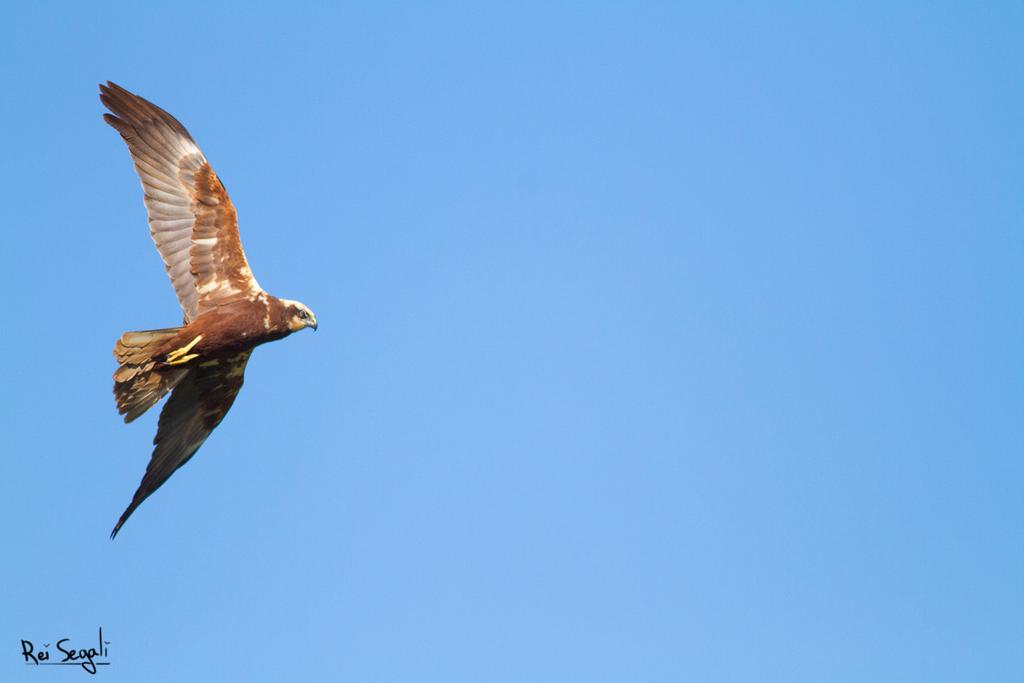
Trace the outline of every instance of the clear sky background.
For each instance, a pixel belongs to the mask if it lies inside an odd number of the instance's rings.
[[[0,680],[40,682],[83,680],[81,671],[24,667],[19,641],[91,643],[100,625],[111,644],[106,680],[553,681],[1007,681],[1024,679],[1024,318],[1021,301],[1024,248],[1024,10],[1019,3],[702,3],[260,5],[177,3],[7,3],[0,21],[2,156],[2,397]],[[237,404],[197,456],[139,509],[113,543],[107,537],[148,463],[158,410],[125,427],[111,398],[112,346],[121,331],[177,325],[181,314],[147,230],[141,191],[122,140],[102,121],[96,83],[109,78],[165,107],[189,128],[232,194],[252,269],[270,293],[305,301],[319,316],[320,328],[256,350]]]

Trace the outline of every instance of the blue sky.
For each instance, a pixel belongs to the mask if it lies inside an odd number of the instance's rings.
[[[1013,3],[702,3],[238,5],[183,3],[7,6],[0,22],[4,143],[1,283],[8,307],[0,347],[5,363],[1,505],[7,551],[0,569],[0,679],[23,681],[81,680],[82,672],[24,666],[19,641],[91,643],[100,625],[110,643],[105,680],[598,681],[995,681],[1024,679],[1024,464],[1021,459],[1024,319],[1021,312],[1024,11]],[[176,325],[181,314],[147,232],[140,189],[123,142],[102,121],[96,83],[109,78],[165,107],[189,128],[233,196],[253,272],[270,293],[302,300],[317,313],[321,328],[258,349],[235,407],[196,457],[138,510],[114,543],[106,538],[145,470],[158,411],[125,427],[111,398],[112,345],[122,331]]]

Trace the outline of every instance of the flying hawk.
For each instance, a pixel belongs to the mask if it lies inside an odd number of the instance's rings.
[[[316,316],[302,303],[270,296],[258,285],[249,267],[239,237],[236,212],[226,190],[188,131],[164,110],[109,81],[100,85],[100,99],[110,112],[103,117],[125,139],[142,185],[151,236],[162,258],[185,316],[182,327],[123,333],[113,350],[119,366],[113,377],[117,407],[127,423],[135,419],[173,390],[160,415],[153,454],[136,493],[110,534],[112,539],[139,505],[193,456],[226,414],[242,386],[245,366],[254,348],[307,327],[317,328]]]

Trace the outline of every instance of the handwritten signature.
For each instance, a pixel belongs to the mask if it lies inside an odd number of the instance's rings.
[[[44,643],[41,648],[37,648],[32,641],[21,639],[22,655],[26,665],[48,665],[81,666],[87,673],[96,675],[98,666],[110,666],[110,661],[98,661],[98,657],[107,658],[109,653],[107,646],[110,642],[103,639],[102,627],[99,627],[98,647],[80,648],[75,648],[70,645],[71,638],[62,638],[56,642],[55,647],[63,657],[59,661],[51,659],[50,643]]]

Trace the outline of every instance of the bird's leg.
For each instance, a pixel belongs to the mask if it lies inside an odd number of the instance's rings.
[[[176,365],[185,363],[197,357],[200,354],[189,354],[188,352],[202,339],[202,335],[198,335],[189,343],[185,346],[172,351],[167,354],[165,362],[168,365]]]

